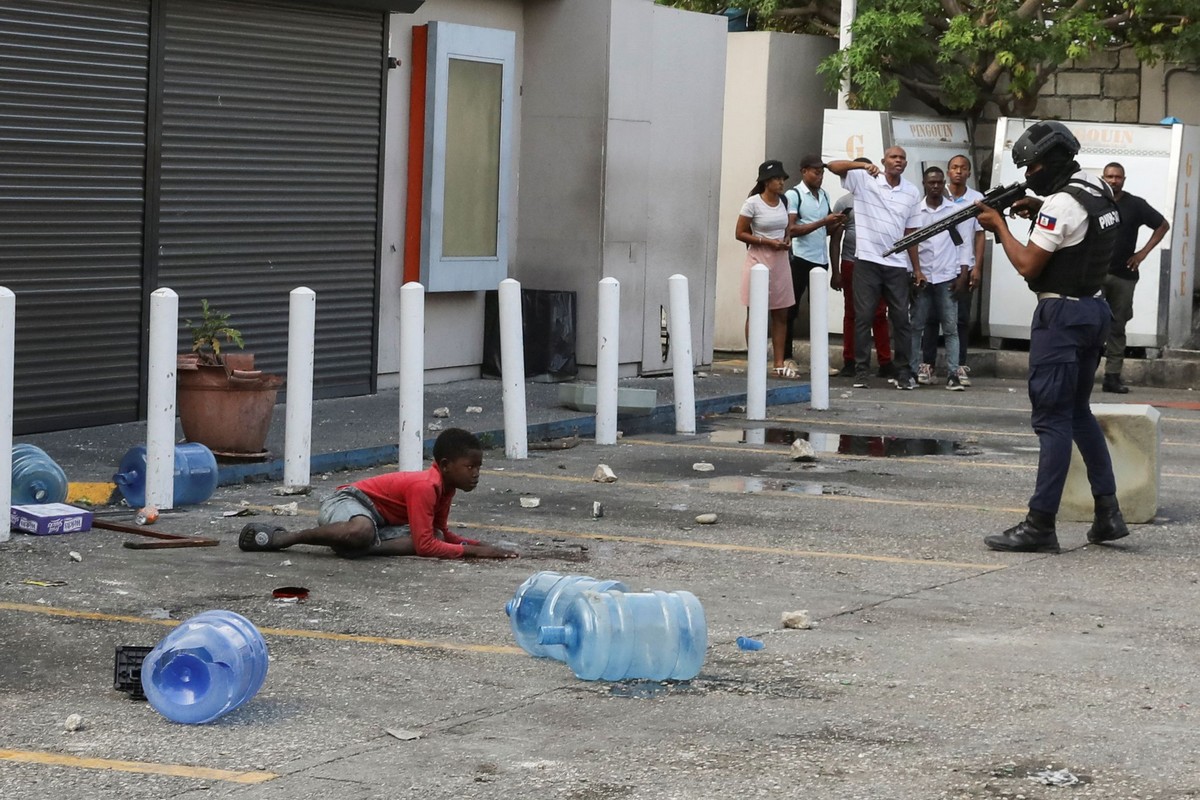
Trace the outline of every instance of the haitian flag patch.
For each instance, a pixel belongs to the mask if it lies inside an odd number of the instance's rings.
[[[1048,231],[1054,231],[1057,223],[1057,219],[1044,213],[1040,213],[1037,219],[1036,226]]]

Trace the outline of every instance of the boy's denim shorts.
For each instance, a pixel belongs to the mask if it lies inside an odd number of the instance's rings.
[[[317,519],[319,526],[349,521],[356,516],[364,516],[371,520],[375,535],[375,544],[403,536],[410,536],[410,525],[388,526],[376,509],[370,498],[361,491],[353,487],[346,487],[338,490],[321,502]]]

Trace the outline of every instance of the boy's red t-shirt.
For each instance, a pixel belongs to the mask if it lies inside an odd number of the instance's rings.
[[[420,556],[447,558],[460,558],[463,554],[463,544],[480,544],[477,540],[457,536],[448,529],[448,516],[455,489],[444,485],[439,467],[435,463],[427,471],[395,472],[366,479],[349,484],[368,496],[388,526],[409,525],[415,552]]]

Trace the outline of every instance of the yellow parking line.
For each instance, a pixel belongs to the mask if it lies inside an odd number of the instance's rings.
[[[520,654],[525,652],[517,647],[494,645],[483,645],[425,640],[419,640],[356,634],[348,634],[300,629],[286,629],[259,627],[259,631],[265,636],[273,636],[386,645],[390,646],[499,654]],[[175,627],[181,623],[175,620],[157,620],[140,617],[70,609],[40,605],[6,602],[0,601],[0,610],[16,611],[79,619]]]
[[[146,774],[163,775],[201,780],[220,781],[239,784],[257,784],[276,779],[279,775],[266,771],[240,772],[176,764],[166,764],[150,762],[128,761],[73,756],[59,753],[0,749],[0,760],[23,763]]]
[[[456,523],[457,527],[564,538],[609,541],[738,552],[746,552],[799,557],[865,561],[898,564],[981,570],[989,572],[1008,568],[1003,565],[956,562],[852,553],[800,550],[784,548],[655,538],[626,535],[575,532],[478,523]]]

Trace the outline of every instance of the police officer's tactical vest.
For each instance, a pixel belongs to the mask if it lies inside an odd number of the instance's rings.
[[[1088,297],[1096,294],[1101,288],[1108,270],[1120,223],[1120,214],[1115,201],[1106,194],[1097,195],[1088,190],[1097,188],[1080,179],[1072,179],[1060,191],[1068,193],[1083,206],[1088,215],[1088,231],[1080,243],[1055,251],[1038,277],[1028,281],[1029,288],[1035,292],[1051,292],[1077,297]]]

